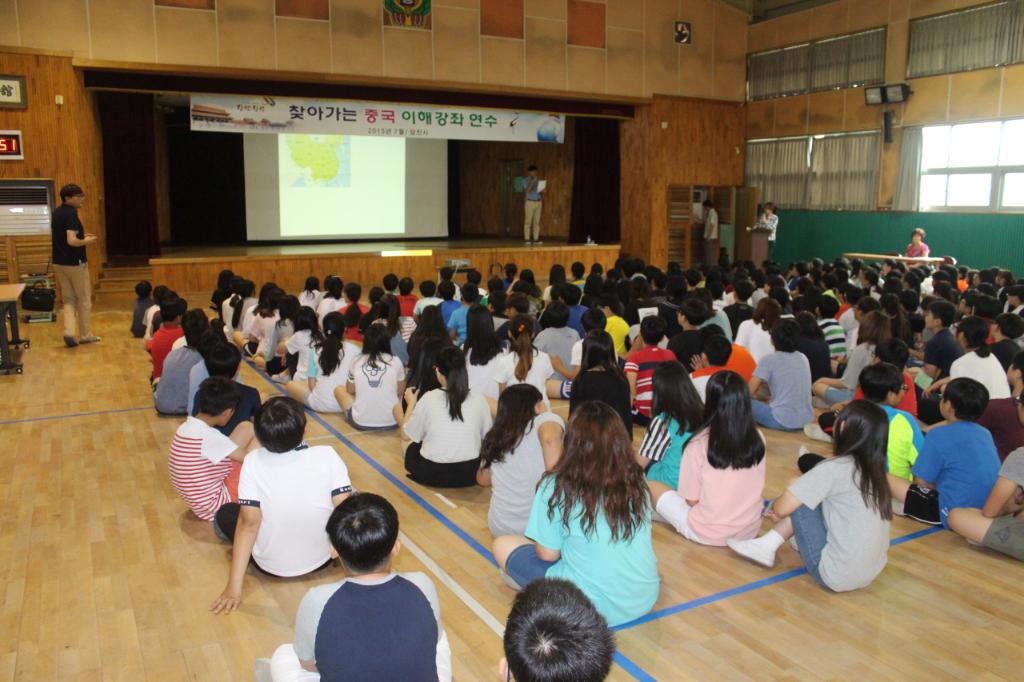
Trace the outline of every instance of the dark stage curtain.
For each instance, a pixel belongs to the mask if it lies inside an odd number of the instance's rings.
[[[569,242],[584,243],[588,234],[597,243],[620,242],[620,172],[619,121],[614,119],[588,118],[576,118],[574,156],[574,174]]]
[[[155,168],[156,158],[154,132],[153,95],[146,94],[99,92],[97,96],[102,135],[107,253],[112,256],[150,256],[159,254]]]
[[[452,238],[459,237],[461,232],[460,178],[461,174],[460,163],[460,142],[456,140],[449,140],[447,147],[447,163],[448,175],[447,179],[448,189],[448,236]]]

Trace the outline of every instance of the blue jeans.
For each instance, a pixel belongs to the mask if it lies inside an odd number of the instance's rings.
[[[824,398],[825,402],[831,405],[838,403],[852,400],[855,391],[833,387],[827,387]]]
[[[536,553],[535,544],[525,544],[515,549],[507,558],[504,571],[509,577],[521,587],[525,587],[534,581],[545,577],[547,570],[556,563],[543,560]]]
[[[802,427],[802,426],[795,429],[781,424],[773,415],[771,411],[770,404],[757,400],[752,400],[751,408],[754,419],[757,423],[768,428],[785,431],[795,431]]]
[[[823,582],[819,570],[819,565],[822,553],[827,541],[827,528],[825,523],[821,506],[813,510],[801,504],[790,516],[800,553],[808,572],[818,584],[827,589],[831,589]]]

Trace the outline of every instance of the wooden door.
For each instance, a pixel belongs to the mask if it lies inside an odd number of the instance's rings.
[[[693,219],[692,205],[693,195],[693,186],[670,186],[668,190],[667,205],[668,214],[667,219],[668,230],[667,241],[667,254],[669,262],[676,261],[686,266],[692,263],[695,251],[691,236],[694,231],[692,223]]]
[[[517,189],[516,180],[524,175],[525,163],[523,159],[501,161],[500,171],[501,173],[499,194],[501,222],[500,233],[500,238],[517,238],[522,232],[525,208],[522,193]]]
[[[758,187],[737,187],[735,193],[734,210],[735,214],[736,260],[750,260],[752,255],[751,244],[751,234],[747,229],[755,224],[757,220],[757,209],[760,197]]]

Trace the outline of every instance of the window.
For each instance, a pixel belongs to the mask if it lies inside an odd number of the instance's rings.
[[[920,176],[920,206],[922,210],[1021,210],[1024,206],[1024,119],[923,127]]]
[[[836,209],[866,210],[874,208],[876,204],[880,143],[880,134],[875,132],[749,141],[747,146],[746,163],[746,185],[760,187],[762,198],[786,208]]]
[[[911,21],[908,67],[908,77],[912,78],[986,68],[1024,61],[1024,0],[1006,0],[1005,1]]]
[[[748,80],[750,96],[753,100],[881,83],[884,78],[886,32],[884,27],[864,32],[807,43],[750,55],[748,63]]]

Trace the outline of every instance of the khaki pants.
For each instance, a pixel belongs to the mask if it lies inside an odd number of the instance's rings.
[[[524,232],[524,241],[538,241],[540,234],[540,223],[542,208],[542,201],[526,200],[525,205]]]
[[[60,289],[63,306],[64,328],[64,335],[74,337],[76,329],[75,322],[77,316],[77,329],[79,338],[86,338],[91,336],[90,321],[92,302],[91,282],[88,264],[84,263],[76,266],[54,265],[56,280]]]

